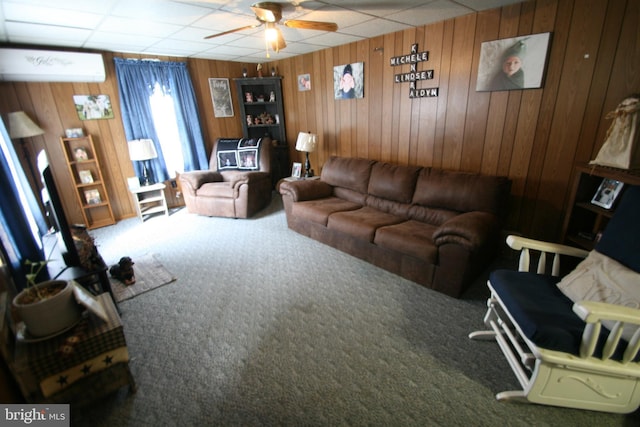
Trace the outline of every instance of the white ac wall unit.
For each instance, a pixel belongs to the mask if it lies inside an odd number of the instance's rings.
[[[93,53],[85,53],[54,51],[20,49],[0,48],[0,81],[59,82],[104,82],[106,77],[102,55]]]

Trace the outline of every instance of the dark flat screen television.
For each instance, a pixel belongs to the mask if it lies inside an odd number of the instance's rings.
[[[55,182],[50,166],[48,165],[42,170],[43,181],[49,197],[50,209],[50,214],[55,227],[57,231],[58,244],[60,248],[60,251],[66,265],[70,267],[76,266],[80,266],[80,258],[74,240],[72,230],[73,226],[68,223],[64,210],[61,197]]]

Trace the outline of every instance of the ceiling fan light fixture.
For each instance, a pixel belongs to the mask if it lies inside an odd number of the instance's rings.
[[[274,23],[266,23],[265,34],[265,40],[269,43],[277,42],[278,38],[278,31],[276,28]]]

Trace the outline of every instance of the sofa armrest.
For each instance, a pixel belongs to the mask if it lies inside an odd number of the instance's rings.
[[[185,186],[188,191],[194,191],[201,187],[204,184],[210,182],[218,182],[223,181],[223,177],[220,173],[216,171],[206,170],[200,170],[198,171],[191,171],[180,174],[180,179],[181,183]]]
[[[497,216],[487,212],[476,211],[472,212],[468,212],[455,216],[444,223],[434,231],[433,235],[434,243],[438,246],[448,243],[453,243],[461,245],[470,250],[474,250],[483,245],[483,243],[489,239],[491,235],[497,233],[499,226],[499,220]]]
[[[300,180],[298,181],[285,181],[281,182],[278,189],[281,195],[287,195],[291,197],[292,201],[296,202],[324,198],[331,196],[333,193],[333,187],[325,182],[320,180]]]

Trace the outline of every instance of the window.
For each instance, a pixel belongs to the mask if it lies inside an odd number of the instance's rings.
[[[180,173],[184,172],[184,161],[174,106],[174,101],[170,94],[165,94],[158,82],[156,83],[153,94],[150,99],[152,113],[154,124],[161,148],[166,166],[167,172],[172,179],[176,177],[176,172]]]

